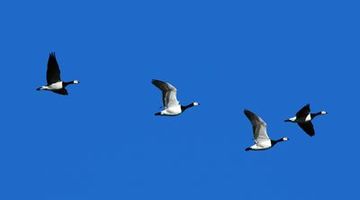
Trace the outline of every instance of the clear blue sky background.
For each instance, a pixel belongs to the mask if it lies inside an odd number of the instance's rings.
[[[1,34],[0,58],[1,96],[0,157],[0,199],[73,200],[121,199],[126,200],[148,199],[165,200],[204,199],[225,200],[254,199],[355,199],[358,195],[360,131],[355,127],[359,119],[359,2],[353,1],[255,1],[17,1],[0,2]],[[161,105],[160,92],[150,83],[153,78],[170,81],[178,88],[179,100],[185,104],[195,100],[200,102],[201,106],[194,108],[175,118],[154,117]],[[291,140],[265,152],[244,152],[245,148],[253,143],[251,125],[243,113],[244,108],[250,109],[267,121],[270,136],[275,139],[287,135]],[[47,92],[36,92],[35,88],[45,83],[46,64],[50,50],[56,52],[64,80],[80,79],[81,84],[69,87],[70,96],[62,96]],[[327,110],[329,115],[314,120],[317,135],[311,139],[294,124],[287,124],[282,121],[291,116],[306,103],[310,103],[314,111]]]

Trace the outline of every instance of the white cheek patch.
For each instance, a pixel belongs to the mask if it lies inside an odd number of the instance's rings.
[[[73,82],[74,84],[78,84],[80,82],[78,80],[74,80]]]
[[[200,104],[198,102],[194,102],[193,104],[194,106],[198,106]]]
[[[322,116],[323,115],[327,114],[327,112],[325,111],[321,111]]]

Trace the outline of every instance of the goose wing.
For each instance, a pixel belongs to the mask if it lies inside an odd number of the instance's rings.
[[[305,118],[310,112],[310,104],[307,104],[299,110],[296,114],[296,117],[299,118]]]
[[[55,53],[51,52],[53,53],[50,53],[47,66],[47,82],[49,85],[56,82],[61,81],[60,74],[59,66],[56,59]]]
[[[63,88],[59,90],[53,90],[52,92],[63,95],[68,95],[68,91],[64,88]]]
[[[248,110],[244,110],[244,113],[250,121],[252,125],[254,138],[257,143],[260,143],[270,141],[270,139],[267,133],[267,125],[265,121],[263,120],[258,116],[252,112]]]
[[[156,79],[152,80],[152,84],[153,84],[161,90],[162,92],[163,106],[166,108],[174,106],[179,105],[179,103],[176,96],[177,94],[177,90],[174,86],[167,82],[159,81],[161,80],[154,80]]]
[[[311,121],[307,121],[309,122],[299,123],[298,122],[299,127],[303,129],[305,132],[306,133],[310,136],[311,136],[311,137],[315,135],[315,131],[313,125]]]

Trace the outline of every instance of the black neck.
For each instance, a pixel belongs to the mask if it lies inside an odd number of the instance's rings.
[[[273,146],[278,143],[281,142],[285,141],[281,138],[277,140],[271,140],[271,142],[272,146]]]
[[[63,82],[63,87],[65,87],[71,84],[74,84],[74,81],[70,81],[68,82]]]
[[[193,103],[191,103],[185,106],[181,106],[181,110],[184,111],[189,108],[193,107],[194,106]]]
[[[321,112],[316,112],[318,113],[311,113],[311,117],[312,119],[319,115],[321,115]]]

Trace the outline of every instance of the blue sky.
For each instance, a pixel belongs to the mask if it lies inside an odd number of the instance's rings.
[[[129,200],[146,199],[166,200],[201,199],[295,199],[354,199],[357,195],[359,174],[358,143],[360,136],[354,126],[358,123],[359,101],[359,3],[354,1],[125,1],[9,1],[0,3],[1,31],[0,61],[2,93],[0,140],[0,199],[68,200],[123,199]],[[161,105],[160,92],[150,83],[153,78],[169,81],[178,88],[178,98],[184,104],[199,100],[201,105],[185,112],[182,116],[173,118],[155,117]],[[273,139],[288,136],[291,140],[265,152],[244,152],[245,148],[252,144],[251,125],[243,113],[244,108],[250,109],[261,116],[268,124],[268,132]],[[80,85],[69,86],[69,96],[62,96],[47,92],[39,92],[34,89],[45,83],[46,64],[50,50],[56,52],[64,80],[80,79]],[[317,135],[311,139],[294,124],[287,124],[282,121],[291,116],[306,103],[310,103],[313,111],[327,110],[330,114],[314,120]]]

